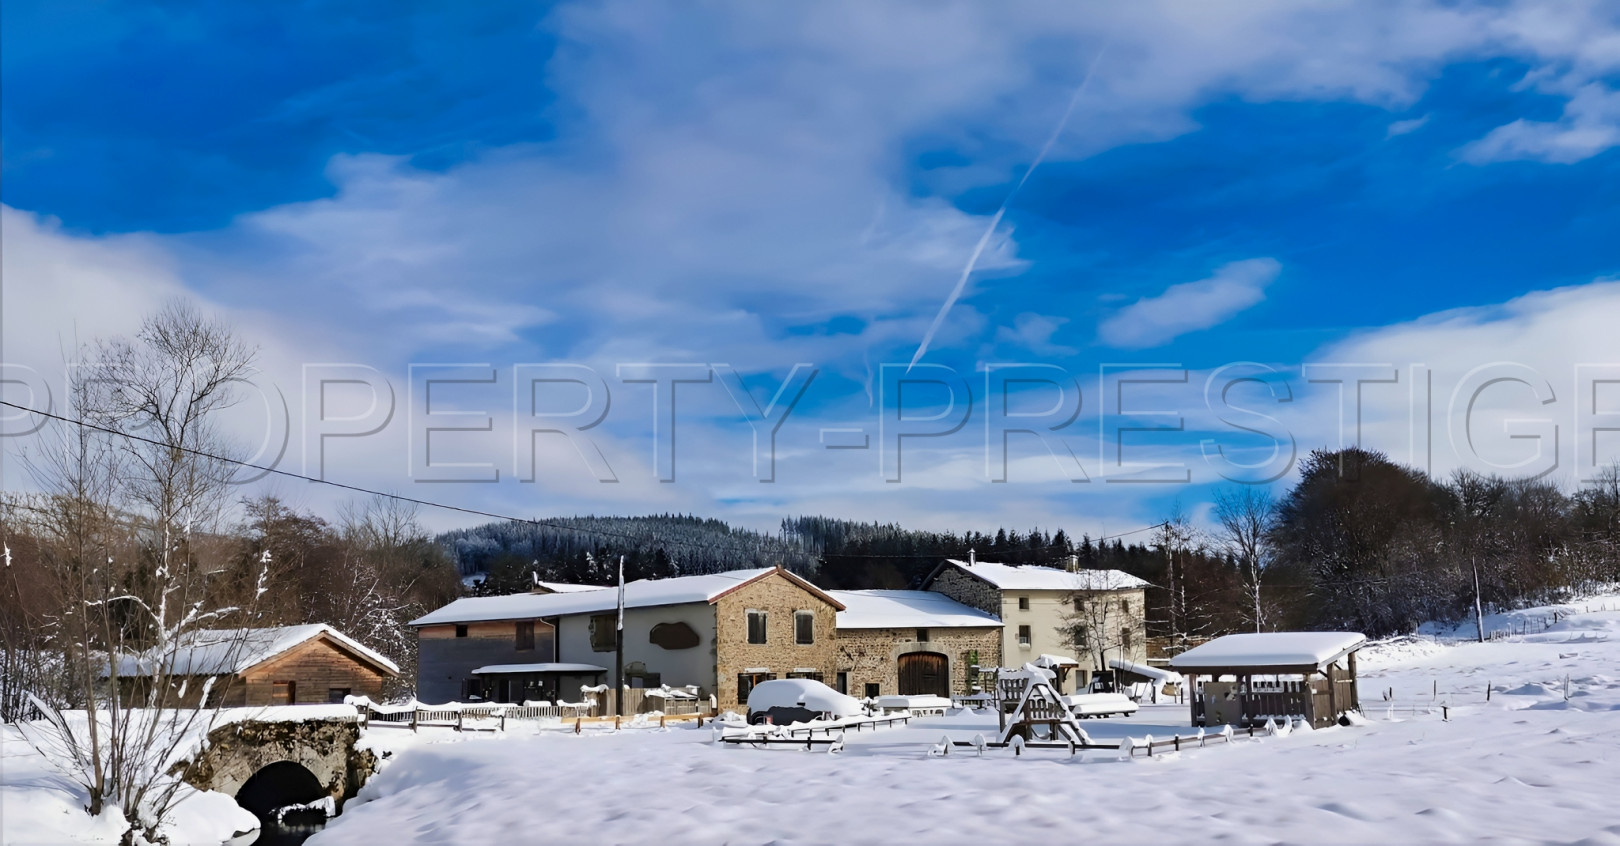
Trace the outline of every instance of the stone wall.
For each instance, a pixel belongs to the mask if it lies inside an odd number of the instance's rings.
[[[331,720],[293,721],[269,722],[247,721],[222,726],[210,732],[205,748],[194,760],[177,764],[173,772],[195,787],[234,796],[252,775],[265,766],[282,761],[297,763],[312,773],[328,795],[339,801],[353,796],[375,770],[376,759],[372,751],[355,748],[361,730],[356,722]]]
[[[840,629],[835,672],[846,673],[848,693],[859,698],[865,695],[865,686],[869,683],[878,683],[880,696],[899,693],[898,661],[901,655],[914,652],[937,652],[947,657],[951,692],[955,695],[971,694],[970,664],[974,663],[975,652],[980,666],[997,666],[1001,636],[1000,629],[993,627],[976,628],[930,628],[927,642],[917,641],[918,629]],[[836,675],[826,679],[830,685],[835,683]]]
[[[946,565],[929,585],[927,589],[942,593],[963,604],[996,616],[1000,618],[1002,614],[1002,596],[1000,590],[977,577],[968,574],[954,566]]]
[[[720,709],[738,710],[747,703],[738,701],[738,674],[745,669],[762,668],[779,680],[798,668],[811,668],[823,675],[823,681],[829,684],[833,681],[837,640],[835,607],[821,596],[806,589],[779,571],[755,580],[722,596],[715,602],[717,698]],[[747,640],[747,612],[751,609],[767,613],[766,644],[750,644]],[[794,615],[798,611],[810,611],[814,616],[812,645],[800,645],[795,642]]]

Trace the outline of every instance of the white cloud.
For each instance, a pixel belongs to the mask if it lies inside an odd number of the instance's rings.
[[[1496,128],[1484,137],[1463,147],[1460,154],[1467,161],[1477,164],[1515,160],[1533,160],[1562,164],[1578,162],[1620,145],[1620,93],[1595,82],[1581,86],[1566,103],[1561,118],[1555,121],[1529,121],[1520,119]]]
[[[1280,274],[1281,264],[1272,258],[1255,258],[1227,263],[1206,279],[1174,285],[1158,296],[1142,299],[1122,309],[1099,326],[1099,340],[1110,346],[1129,349],[1147,348],[1162,345],[1181,335],[1215,326],[1264,299],[1266,287]]]
[[[1016,316],[1013,327],[1003,326],[997,328],[996,338],[998,342],[1017,345],[1039,355],[1050,356],[1071,355],[1077,352],[1074,348],[1057,344],[1052,340],[1055,333],[1065,324],[1069,322],[1067,318],[1045,316],[1030,311]]]
[[[1416,118],[1392,122],[1387,128],[1386,137],[1391,138],[1411,133],[1421,128],[1429,122],[1431,116],[1426,114]]]
[[[1613,316],[1620,313],[1620,281],[1601,280],[1589,284],[1529,293],[1501,304],[1448,310],[1403,323],[1363,331],[1322,348],[1305,359],[1312,365],[1348,364],[1368,375],[1380,370],[1397,381],[1370,382],[1359,388],[1361,444],[1441,477],[1460,467],[1511,476],[1539,472],[1557,461],[1550,478],[1571,487],[1593,465],[1620,458],[1620,438],[1592,433],[1592,425],[1613,426],[1612,418],[1598,421],[1579,415],[1617,410],[1611,393],[1591,381],[1597,371],[1583,371],[1578,383],[1577,366],[1604,365],[1610,380],[1620,371],[1620,349],[1613,341]],[[1294,387],[1298,401],[1275,409],[1303,450],[1340,446],[1341,430],[1346,446],[1357,438],[1357,387],[1346,382],[1343,405],[1336,384],[1310,384],[1301,378]]]
[[[129,331],[162,298],[186,292],[251,331],[280,383],[297,386],[297,364],[312,359],[366,362],[389,373],[403,391],[404,365],[413,360],[729,361],[755,374],[810,360],[857,382],[870,360],[913,349],[988,220],[940,197],[1013,179],[1044,138],[1100,45],[1114,40],[1052,158],[1069,161],[1124,143],[1160,141],[1197,128],[1191,112],[1210,98],[1355,100],[1397,110],[1409,107],[1448,60],[1509,54],[1533,67],[1532,84],[1567,101],[1568,134],[1532,143],[1533,130],[1493,133],[1500,151],[1547,158],[1599,149],[1616,119],[1601,76],[1617,68],[1616,28],[1598,3],[1394,5],[1372,15],[1363,4],[1262,1],[1237,6],[1156,2],[1096,6],[850,3],[667,7],[607,3],[560,7],[547,24],[564,43],[544,71],[558,95],[558,141],[499,149],[439,173],[373,154],[333,160],[334,197],[245,215],[221,232],[174,236],[79,237],[11,209],[4,212],[6,359],[22,347],[53,364],[60,339]],[[780,512],[814,508],[947,525],[984,525],[1074,513],[1063,498],[1080,486],[1063,481],[986,496],[981,453],[966,440],[915,485],[882,484],[870,453],[828,454],[817,442],[817,426],[855,423],[870,410],[855,388],[849,405],[832,402],[783,429],[800,457],[782,467],[782,484],[761,486],[748,477],[738,420],[704,421],[683,434],[682,484],[596,485],[562,452],[543,486],[471,485],[456,497],[494,507],[542,498],[537,510]],[[1146,347],[1219,322],[1262,300],[1277,263],[1254,258],[1125,308],[1103,325],[1105,341]],[[1426,326],[1388,355],[1436,356],[1450,345],[1520,349],[1511,332],[1526,326],[1537,342],[1558,340],[1557,311],[1474,327]],[[402,421],[344,466],[362,482],[406,488]],[[616,412],[600,434],[622,478],[646,479],[646,416]],[[996,340],[1059,356],[1060,319],[1028,311],[994,332]],[[970,300],[955,309],[935,346],[982,344],[989,324]],[[964,152],[968,164],[915,176],[904,170],[917,141]],[[980,262],[986,277],[1020,271],[1026,259],[1011,234]],[[860,335],[783,332],[848,313],[864,322]],[[1393,328],[1357,338],[1391,344],[1405,335]],[[712,419],[733,413],[716,394]],[[1345,355],[1377,355],[1377,346],[1342,350]]]

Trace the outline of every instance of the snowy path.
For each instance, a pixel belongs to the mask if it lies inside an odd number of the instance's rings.
[[[1369,655],[1362,692],[1371,726],[1330,729],[1126,762],[1100,752],[1070,760],[1065,753],[1039,751],[1015,760],[1008,751],[926,758],[926,749],[946,733],[960,740],[995,729],[993,716],[916,719],[909,728],[850,736],[844,755],[716,747],[707,728],[585,736],[566,734],[417,745],[404,751],[341,817],[310,842],[316,846],[368,843],[474,844],[509,839],[516,833],[553,843],[1030,843],[1083,838],[1109,842],[1156,842],[1171,833],[1222,843],[1620,843],[1620,612],[1580,614],[1522,642],[1415,647]],[[1189,731],[1180,706],[1150,706],[1131,719],[1084,723],[1097,738]],[[1382,691],[1392,686],[1400,709],[1428,703],[1436,686],[1453,719],[1430,715],[1386,717]],[[1572,696],[1563,700],[1564,675],[1570,675]],[[1487,680],[1498,689],[1486,704]]]

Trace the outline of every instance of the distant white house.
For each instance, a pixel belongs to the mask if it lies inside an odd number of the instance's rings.
[[[1060,678],[1061,691],[1068,692],[1087,683],[1090,673],[1106,668],[1097,665],[1098,653],[1137,663],[1146,663],[1145,590],[1150,583],[1122,571],[1073,569],[948,559],[932,572],[923,586],[997,617],[1003,624],[999,659],[1001,666],[1018,667],[1044,656],[1075,657],[1079,667],[1074,679]],[[1079,654],[1064,632],[1067,625],[1077,618],[1091,627],[1095,646],[1086,654]]]

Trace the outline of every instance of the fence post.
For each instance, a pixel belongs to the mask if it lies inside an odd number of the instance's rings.
[[[506,730],[506,713],[504,708],[501,713],[500,724],[500,730],[504,733]]]
[[[582,717],[576,716],[576,724],[574,728],[574,733],[577,735],[581,733]]]
[[[411,728],[413,733],[418,731],[419,709],[413,709],[411,717]]]
[[[463,732],[463,713],[458,709],[457,711],[456,732]]]

